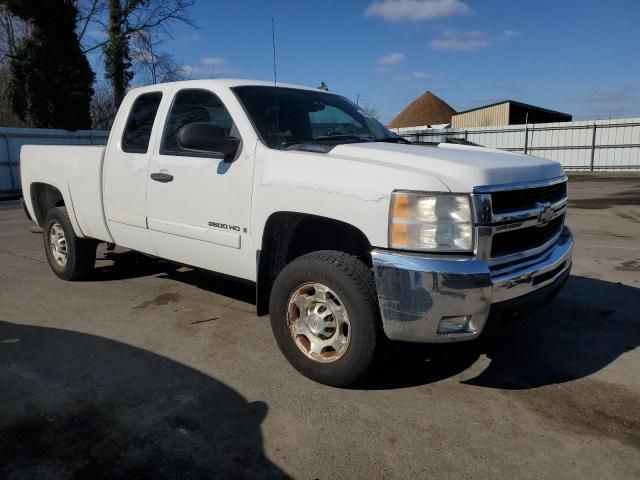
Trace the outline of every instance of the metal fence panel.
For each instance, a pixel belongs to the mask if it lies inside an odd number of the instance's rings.
[[[461,129],[426,129],[399,133],[404,137],[418,143],[442,142],[447,138],[464,139],[488,147],[526,153],[561,162],[565,169],[594,170],[640,169],[640,118],[621,119],[526,125],[516,125],[501,127],[480,127]],[[20,195],[19,155],[22,145],[29,144],[60,145],[106,145],[109,131],[83,131],[71,132],[63,130],[6,128],[0,128],[0,197]]]
[[[0,128],[0,197],[16,196],[21,194],[21,188],[19,168],[20,148],[26,144],[53,145],[106,145],[109,133],[108,131],[81,131],[71,132],[63,130],[44,129]]]
[[[400,132],[401,136],[418,143],[427,143],[440,142],[447,138],[455,138],[464,139],[487,147],[519,152],[559,161],[565,169],[596,170],[640,169],[640,118],[620,119],[524,125],[516,125],[500,127],[488,127],[436,129],[428,129],[416,131]]]

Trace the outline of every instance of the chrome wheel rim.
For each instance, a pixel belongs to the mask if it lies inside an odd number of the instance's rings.
[[[289,298],[287,312],[287,322],[291,336],[298,348],[310,359],[323,363],[328,363],[336,361],[346,353],[350,342],[351,328],[348,314],[343,303],[336,293],[326,286],[319,283],[305,283],[296,289]]]
[[[49,229],[49,245],[53,260],[58,266],[63,267],[66,265],[67,259],[67,245],[64,231],[61,225],[56,222],[51,225]]]

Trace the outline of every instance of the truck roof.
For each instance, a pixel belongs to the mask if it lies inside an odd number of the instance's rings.
[[[242,86],[274,86],[274,81],[268,81],[245,79],[238,79],[224,78],[222,79],[212,79],[192,80],[164,83],[135,88],[131,90],[136,92],[145,91],[159,91],[177,85],[184,88],[201,88],[207,86],[219,86],[230,88]],[[307,90],[318,91],[318,89],[305,86],[278,82],[276,87],[293,88]]]

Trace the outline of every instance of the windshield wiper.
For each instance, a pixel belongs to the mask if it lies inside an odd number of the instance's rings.
[[[445,138],[445,141],[440,143],[460,144],[458,145],[475,146],[482,147],[482,145],[463,139],[457,138],[453,137],[455,138]]]
[[[289,148],[303,144],[308,143],[341,142],[339,141],[344,140],[348,140],[348,143],[365,142],[370,142],[375,140],[365,139],[356,135],[344,134],[346,135],[332,135],[320,136],[312,138],[306,139],[296,139],[288,141],[286,140],[282,142],[282,146],[288,149]]]
[[[391,143],[411,144],[412,142],[402,137],[389,137],[387,138],[377,139],[376,142]]]
[[[357,135],[349,134],[335,134],[337,135],[332,135],[320,136],[315,138],[316,141],[324,141],[347,140],[352,140],[362,142],[368,142],[373,140],[363,138]]]

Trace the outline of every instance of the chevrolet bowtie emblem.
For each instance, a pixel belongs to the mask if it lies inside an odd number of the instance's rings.
[[[542,225],[549,223],[553,219],[555,212],[551,206],[551,204],[547,202],[547,203],[536,203],[537,208],[541,209],[539,216],[539,221]]]

